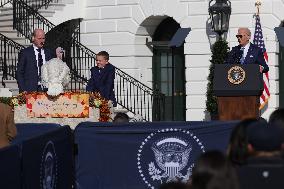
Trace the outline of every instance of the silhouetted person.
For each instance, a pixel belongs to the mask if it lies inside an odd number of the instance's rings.
[[[281,155],[281,151],[283,147],[284,138],[283,133],[280,127],[276,125],[258,122],[253,124],[248,127],[248,152],[249,156],[247,160],[247,164],[239,168],[239,174],[241,186],[242,189],[252,189],[250,188],[265,189],[270,188],[277,189],[284,188],[284,183],[282,178],[284,174],[284,161]]]
[[[277,109],[270,115],[269,119],[269,123],[275,124],[279,126],[284,129],[284,109],[283,109],[279,108],[281,109]]]
[[[232,131],[231,134],[228,147],[227,150],[228,159],[230,160],[233,165],[241,165],[245,163],[248,156],[248,147],[247,149],[248,144],[247,127],[251,124],[258,121],[257,119],[245,119],[238,123]]]
[[[192,175],[191,186],[192,189],[207,189],[211,188],[218,189],[238,189],[239,187],[238,181],[235,170],[234,169],[223,153],[218,151],[208,151],[201,155],[197,160],[193,169]]]
[[[17,134],[17,131],[14,120],[14,113],[12,109],[9,105],[2,103],[0,103],[0,142],[0,148],[2,148],[8,146],[12,140],[13,139],[14,139]]]
[[[113,120],[113,123],[125,123],[129,122],[129,116],[127,114],[123,113],[119,113],[121,112],[117,113]]]

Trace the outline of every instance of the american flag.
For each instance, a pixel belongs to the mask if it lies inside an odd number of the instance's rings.
[[[268,66],[268,57],[265,46],[264,42],[262,29],[260,21],[260,19],[259,15],[256,15],[256,20],[254,38],[253,43],[259,47],[260,49],[261,47],[264,57],[264,58]],[[262,94],[260,98],[260,105],[259,109],[261,109],[267,104],[269,97],[270,99],[269,82],[269,76],[268,72],[263,75],[264,85],[264,89]]]

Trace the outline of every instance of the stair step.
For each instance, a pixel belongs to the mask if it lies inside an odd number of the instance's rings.
[[[12,33],[16,33],[18,32],[11,27],[0,27],[0,32],[1,34],[6,33],[10,33],[8,34]]]
[[[122,107],[116,107],[113,109],[115,114],[120,113],[127,113],[128,111],[128,110]]]
[[[4,80],[5,83],[14,84],[12,83],[17,83],[17,81],[15,80]]]
[[[6,88],[14,89],[15,91],[17,89],[18,91],[18,85],[16,80],[11,81],[13,80],[4,80],[4,82],[6,86]]]
[[[58,0],[58,3],[69,4],[74,4],[74,0]]]
[[[13,10],[11,9],[12,10],[8,10],[4,11],[0,10],[0,15],[3,16],[13,15]]]
[[[13,21],[13,15],[4,15],[0,14],[0,21],[6,21],[4,20],[9,21]]]
[[[48,7],[48,10],[57,10],[55,11],[61,10],[59,11],[63,10],[64,6],[65,8],[65,4],[57,3],[50,3]]]
[[[9,88],[3,88],[5,87],[0,84],[0,97],[11,97],[12,95],[11,90],[10,92]]]
[[[49,10],[41,9],[37,12],[40,12],[38,13],[44,17],[50,17],[54,15],[55,13],[55,11],[53,10]]]
[[[2,15],[3,12],[9,11],[12,11],[13,13],[13,7],[2,7],[0,10]]]
[[[13,22],[9,21],[1,21],[0,23],[0,27],[4,26],[7,27],[13,27]]]
[[[13,26],[0,26],[0,30],[3,31],[1,30],[6,31],[13,31],[13,29],[14,31]],[[16,31],[16,30],[15,29],[15,31]]]

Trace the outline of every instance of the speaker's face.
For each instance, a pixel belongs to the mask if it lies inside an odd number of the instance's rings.
[[[245,29],[240,29],[239,28],[238,33],[236,36],[240,45],[243,46],[244,46],[249,43],[250,37],[250,36],[249,32]]]

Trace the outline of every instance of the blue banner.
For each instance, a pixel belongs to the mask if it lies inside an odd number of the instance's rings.
[[[73,156],[73,144],[70,127],[65,126],[54,129],[52,129],[40,135],[35,136],[22,142],[22,185],[23,189],[54,189],[52,188],[60,189],[62,188],[71,189],[72,187],[74,175]]]
[[[157,188],[162,183],[172,181],[176,179],[187,181],[191,174],[195,159],[202,153],[208,150],[218,150],[225,151],[227,146],[230,133],[236,122],[164,122],[142,123],[131,123],[124,125],[118,125],[99,123],[88,123],[80,123],[76,128],[75,133],[75,142],[78,147],[78,153],[76,157],[76,183],[77,189],[114,189],[132,189]]]
[[[40,135],[50,131],[58,129],[58,128],[62,126],[60,124],[46,123],[18,123],[16,124],[17,130],[17,134],[16,138],[12,141],[13,144],[17,144],[22,142],[24,140],[32,138],[38,135]]]
[[[16,145],[11,145],[11,146],[1,149],[0,150],[0,187],[4,189],[20,189],[21,187],[21,166],[20,161],[21,163],[20,154],[20,150],[18,146]]]

